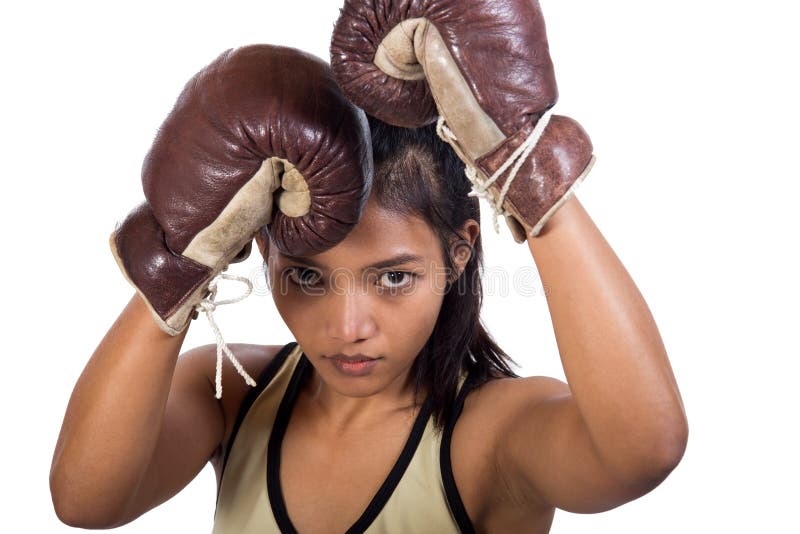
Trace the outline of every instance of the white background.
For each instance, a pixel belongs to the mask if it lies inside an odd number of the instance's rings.
[[[636,280],[658,322],[680,387],[690,422],[690,440],[683,462],[660,487],[637,501],[600,515],[556,514],[553,533],[800,532],[800,522],[790,511],[798,500],[798,341],[798,161],[797,15],[788,11],[792,2],[697,1],[677,0],[672,2],[545,0],[543,5],[561,96],[558,112],[578,118],[592,137],[598,162],[577,195]],[[0,25],[2,64],[0,150],[5,191],[2,215],[5,359],[2,393],[3,525],[4,532],[68,532],[54,515],[47,486],[51,456],[71,389],[89,356],[132,294],[108,251],[107,239],[116,222],[143,198],[139,179],[140,161],[186,80],[228,47],[260,42],[296,46],[327,59],[328,41],[339,1],[181,2],[17,2],[3,8]],[[523,365],[519,374],[563,376],[543,295],[524,296],[512,289],[487,294],[484,319],[503,347]],[[177,497],[119,531],[126,532],[209,532],[216,489],[210,466]],[[291,340],[270,299],[262,295],[219,311],[218,320],[230,341],[281,344]],[[495,236],[483,204],[487,269],[519,270],[534,265],[526,247],[514,244],[505,227]],[[214,342],[209,327],[201,320],[191,328],[184,348]],[[255,255],[232,272],[250,275],[260,266]]]

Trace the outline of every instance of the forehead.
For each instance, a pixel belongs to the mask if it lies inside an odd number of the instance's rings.
[[[400,254],[405,254],[421,256],[429,262],[439,262],[441,257],[439,240],[427,223],[419,217],[396,213],[382,208],[371,197],[359,222],[341,243],[322,253],[306,257],[315,264],[328,267],[369,265]]]

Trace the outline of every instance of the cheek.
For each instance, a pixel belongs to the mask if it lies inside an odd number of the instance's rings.
[[[419,322],[427,324],[435,322],[441,308],[444,296],[433,290],[428,287],[422,287],[414,294],[409,296],[406,305],[411,314],[418,317]]]
[[[299,332],[306,331],[314,327],[314,318],[320,315],[315,304],[315,299],[305,296],[297,294],[296,290],[285,281],[282,285],[279,279],[273,279],[276,283],[272,285],[271,290],[272,297],[278,312],[287,326],[295,335]]]
[[[312,305],[301,303],[299,299],[287,295],[277,296],[273,294],[276,308],[281,318],[295,340],[303,347],[307,354],[315,355],[329,347],[320,338],[320,333],[324,331],[324,325],[320,322],[324,314],[316,307]]]
[[[303,319],[307,319],[314,314],[306,313],[302,313],[303,309],[308,310],[308,306],[303,304],[303,299],[298,297],[294,289],[286,279],[281,279],[280,273],[276,267],[270,266],[269,271],[269,285],[270,291],[273,301],[280,316],[292,332],[295,333],[303,327]]]
[[[395,307],[389,315],[386,323],[391,330],[391,337],[393,343],[402,346],[402,351],[415,355],[422,349],[433,331],[443,302],[443,296],[429,291],[421,291],[416,294],[405,297],[403,303]]]

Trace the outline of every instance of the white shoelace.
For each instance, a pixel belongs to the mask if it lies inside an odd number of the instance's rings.
[[[217,344],[216,379],[216,398],[220,400],[222,393],[222,372],[223,354],[226,355],[238,372],[249,386],[256,386],[256,383],[229,349],[224,340],[220,330],[214,319],[213,314],[218,306],[235,303],[247,298],[252,293],[252,282],[244,277],[225,273],[221,273],[209,283],[209,295],[194,307],[196,311],[205,313],[215,335]],[[247,287],[246,292],[239,297],[215,302],[217,291],[217,282],[222,279],[232,280],[243,282]]]
[[[509,216],[508,212],[502,207],[511,184],[524,163],[538,143],[551,118],[552,108],[542,115],[531,133],[526,139],[497,170],[492,176],[485,180],[480,179],[476,168],[466,163],[465,174],[472,184],[472,190],[467,196],[477,196],[485,199],[493,207],[493,224],[495,231],[499,233],[498,215]],[[437,133],[440,138],[452,146],[456,148],[458,139],[446,124],[443,116],[440,116],[437,123]],[[497,198],[493,198],[488,189],[512,164],[514,165]],[[458,152],[462,152],[459,148]]]

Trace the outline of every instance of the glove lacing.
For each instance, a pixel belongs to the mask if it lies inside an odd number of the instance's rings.
[[[530,135],[525,140],[495,172],[492,176],[485,180],[481,178],[474,166],[466,162],[465,174],[473,186],[468,196],[484,198],[493,208],[492,220],[495,231],[499,234],[498,215],[509,216],[509,212],[503,208],[504,201],[511,184],[524,163],[538,143],[553,113],[551,108],[541,116]],[[440,115],[437,124],[436,131],[440,138],[455,148],[458,140],[450,128],[446,125],[444,117]],[[488,189],[513,163],[514,165],[499,194],[496,199]],[[459,153],[464,152],[459,149],[455,150]],[[534,160],[534,171],[536,167],[536,161]]]
[[[216,338],[217,346],[216,375],[216,398],[220,400],[222,393],[222,372],[223,354],[226,355],[238,372],[249,386],[256,386],[256,383],[229,349],[223,338],[220,330],[213,317],[214,312],[218,306],[235,303],[244,300],[252,293],[252,282],[244,277],[225,273],[221,273],[208,284],[209,294],[193,308],[199,312],[205,313]],[[217,291],[217,282],[221,279],[240,281],[247,286],[246,292],[239,297],[215,302]]]

